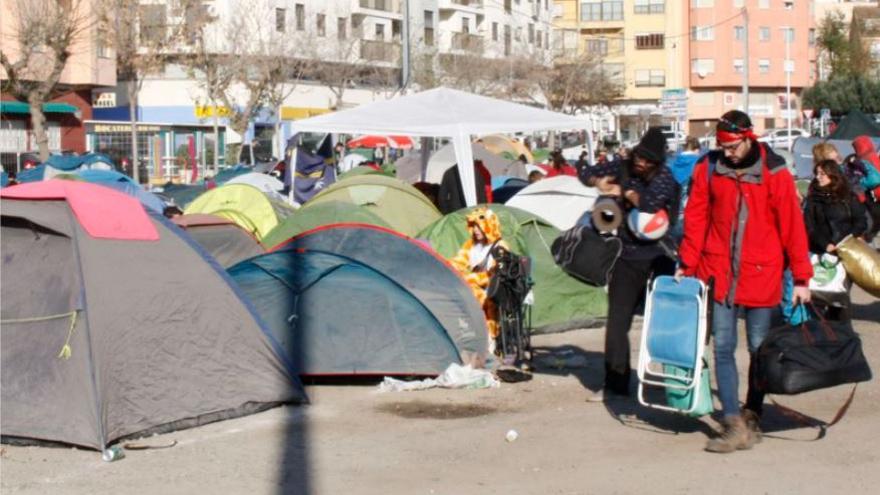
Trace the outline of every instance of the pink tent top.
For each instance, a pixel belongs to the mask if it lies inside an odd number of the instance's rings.
[[[85,182],[54,179],[48,181],[27,183],[5,188],[0,193],[0,197],[5,199],[38,200],[66,200],[83,229],[92,237],[108,239],[154,241],[159,240],[159,234],[145,210],[136,198],[106,187]]]

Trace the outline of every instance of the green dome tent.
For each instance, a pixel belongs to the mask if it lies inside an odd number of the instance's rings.
[[[522,210],[493,203],[490,207],[501,219],[503,237],[513,251],[531,257],[535,302],[532,311],[532,321],[534,332],[551,332],[599,325],[607,314],[607,295],[603,289],[589,286],[565,274],[555,263],[550,252],[550,246],[559,234],[558,230],[541,218]],[[453,257],[467,238],[465,216],[474,208],[468,208],[448,214],[419,233],[417,237],[428,239],[437,252],[447,258]]]
[[[356,166],[350,170],[340,175],[337,180],[338,181],[344,180],[363,175],[383,175],[391,177],[394,175],[384,170],[377,170],[371,167],[367,166]]]
[[[270,249],[301,233],[326,225],[345,223],[355,223],[375,225],[390,229],[389,225],[366,207],[339,201],[326,201],[315,204],[309,202],[278,225],[264,237],[263,244]]]
[[[262,241],[263,237],[288,216],[296,210],[286,204],[269,198],[261,191],[255,187],[245,184],[228,184],[205,192],[189,204],[184,211],[185,214],[203,213],[217,215],[231,220]]]
[[[366,174],[337,182],[311,199],[304,207],[309,208],[328,201],[339,201],[364,207],[387,223],[393,230],[412,237],[427,226],[441,217],[440,213],[427,197],[413,187],[394,178],[378,174]]]

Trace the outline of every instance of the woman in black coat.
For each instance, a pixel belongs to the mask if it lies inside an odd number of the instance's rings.
[[[864,234],[867,229],[867,219],[865,207],[852,192],[848,181],[837,162],[833,160],[822,160],[814,166],[814,179],[810,185],[804,209],[805,223],[811,252],[820,256],[826,253],[834,254],[838,243],[851,234],[858,237]],[[826,312],[826,317],[830,319],[847,319],[849,315],[834,303],[849,307],[849,297],[847,293],[843,301],[826,301],[833,304]]]
[[[848,182],[837,163],[832,160],[824,160],[814,165],[814,179],[810,185],[805,207],[805,221],[811,252],[817,254],[832,253],[836,251],[836,245],[848,235],[861,236],[867,229],[867,218],[864,206],[852,192]]]

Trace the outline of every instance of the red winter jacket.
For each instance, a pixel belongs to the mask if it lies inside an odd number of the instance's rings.
[[[680,257],[686,276],[696,276],[704,281],[715,278],[715,300],[750,307],[772,307],[781,302],[783,270],[788,260],[796,285],[806,286],[812,275],[805,225],[796,195],[794,181],[781,158],[763,145],[759,147],[760,157],[739,176],[724,164],[721,152],[714,151],[702,158],[695,167],[684,220],[684,238],[680,247]],[[711,158],[716,160],[711,183],[707,180],[708,162]]]

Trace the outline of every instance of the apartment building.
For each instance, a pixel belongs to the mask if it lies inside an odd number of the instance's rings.
[[[663,113],[660,102],[664,89],[683,88],[687,82],[683,77],[683,63],[687,29],[682,1],[664,0],[556,0],[554,27],[558,30],[559,48],[590,54],[602,60],[603,68],[610,78],[621,86],[621,96],[614,108],[598,123],[606,132],[615,132],[618,128],[623,141],[635,139],[649,125],[656,125],[670,121]]]
[[[76,14],[83,18],[83,28],[70,48],[71,54],[61,75],[58,88],[61,95],[43,106],[50,151],[70,150],[80,152],[85,150],[85,133],[83,121],[91,118],[92,111],[91,88],[116,85],[116,62],[111,48],[102,43],[97,25],[94,21],[97,15],[89,2],[83,2],[77,6],[82,10]],[[28,102],[16,101],[7,93],[0,96],[0,155],[7,170],[16,171],[18,154],[37,149],[32,130]],[[0,39],[4,53],[14,63],[22,57],[18,38],[19,20],[18,3],[11,1],[0,2]],[[0,67],[0,79],[6,79],[6,72]],[[44,52],[29,55],[36,58],[42,56]]]
[[[683,54],[690,64],[687,79],[689,88],[688,119],[690,134],[701,136],[712,132],[718,117],[728,110],[745,108],[750,115],[758,133],[787,124],[788,92],[790,86],[793,125],[800,126],[803,119],[800,109],[800,95],[803,89],[813,85],[818,77],[815,70],[816,50],[816,29],[812,1],[776,0],[690,0],[687,18],[690,37]],[[748,102],[747,109],[743,97],[744,82],[748,84]]]
[[[146,78],[139,96],[138,116],[143,132],[142,159],[154,165],[153,172],[173,176],[175,151],[193,138],[201,165],[206,164],[212,147],[214,114],[220,115],[220,149],[233,142],[254,143],[260,155],[280,156],[294,120],[394,96],[403,83],[404,53],[409,64],[408,88],[418,89],[412,76],[420,57],[428,56],[433,64],[442,57],[469,56],[496,60],[525,56],[550,60],[551,1],[545,0],[215,0],[203,2],[203,8],[214,20],[206,31],[205,43],[216,55],[240,55],[254,52],[248,46],[234,46],[224,27],[244,14],[261,19],[259,40],[273,47],[273,52],[296,58],[317,60],[318,69],[345,64],[361,68],[338,75],[345,81],[326,81],[314,73],[287,88],[282,106],[259,114],[242,137],[234,134],[223,116],[228,109],[211,107],[202,87],[184,67],[169,65],[163,73]],[[116,105],[98,109],[89,127],[89,147],[97,150],[109,146],[123,150],[127,145],[128,103],[121,83],[111,99]],[[185,14],[175,13],[167,0],[143,1],[144,19],[152,19],[151,25],[161,26],[186,21]],[[369,83],[363,74],[382,70],[383,78],[380,83]],[[242,88],[236,98],[243,105],[247,94]],[[179,47],[180,53],[186,53],[187,47]]]

